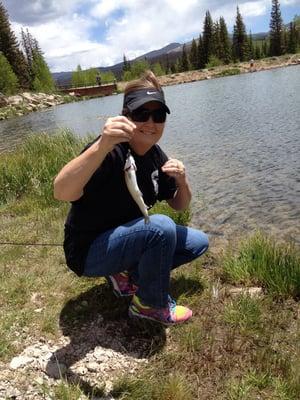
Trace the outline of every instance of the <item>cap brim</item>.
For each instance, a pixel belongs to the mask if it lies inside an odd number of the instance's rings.
[[[161,101],[154,97],[148,96],[147,98],[139,99],[134,102],[130,103],[132,104],[127,104],[129,111],[133,111],[145,104],[150,102],[152,101],[160,103],[167,113],[170,114],[170,111],[167,105]]]

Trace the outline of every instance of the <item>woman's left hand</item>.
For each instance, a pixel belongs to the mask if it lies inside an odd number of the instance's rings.
[[[176,159],[169,159],[162,167],[162,171],[168,175],[174,178],[175,178],[176,182],[180,183],[186,180],[185,168],[184,164],[180,161]]]

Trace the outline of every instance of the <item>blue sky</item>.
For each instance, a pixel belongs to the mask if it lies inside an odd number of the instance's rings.
[[[207,9],[211,12],[213,20],[223,16],[230,32],[235,20],[237,4],[239,6],[247,31],[254,33],[268,31],[271,11],[271,0],[240,0],[239,2],[230,0],[81,0],[2,0],[3,5],[8,11],[12,28],[19,38],[21,27],[26,28],[37,38],[52,72],[74,70],[79,63],[84,68],[112,65],[123,60],[123,53],[130,59],[150,51],[158,49],[172,42],[185,42],[197,37],[202,30],[204,17]],[[288,23],[296,14],[300,15],[300,0],[280,0],[281,11],[284,23]]]

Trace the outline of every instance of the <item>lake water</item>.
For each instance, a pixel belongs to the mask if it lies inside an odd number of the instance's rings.
[[[167,87],[164,89],[167,101],[172,113],[169,117],[161,144],[169,156],[179,158],[185,163],[193,191],[193,224],[208,232],[211,236],[227,240],[241,237],[257,229],[261,229],[282,239],[291,239],[300,244],[300,65],[292,67]],[[90,133],[97,134],[105,122],[103,116],[118,114],[122,107],[122,95],[113,96],[58,106],[39,113],[32,113],[22,117],[0,122],[0,151],[8,150],[21,141],[28,132],[51,131],[58,128],[68,127],[81,136]]]

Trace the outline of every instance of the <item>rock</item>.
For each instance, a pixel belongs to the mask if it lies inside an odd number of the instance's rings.
[[[50,107],[57,105],[56,104],[53,100],[53,102],[49,101],[45,101],[43,104]]]
[[[23,97],[19,95],[14,95],[16,96],[10,96],[8,99],[8,103],[11,105],[19,105],[23,103],[24,101]]]
[[[245,287],[241,288],[233,288],[229,290],[229,293],[234,296],[241,295],[249,295],[250,297],[254,297],[261,296],[263,293],[263,291],[261,287],[254,287],[246,288],[248,287]]]
[[[32,102],[34,100],[34,96],[30,93],[29,92],[25,92],[21,95],[25,100],[29,100],[27,101]]]
[[[92,362],[90,362],[86,365],[88,370],[92,372],[96,372],[99,368],[99,364],[96,362],[90,361]]]
[[[38,109],[38,104],[30,103],[29,104],[29,108],[30,106],[32,110],[35,111]]]
[[[67,370],[66,364],[54,362],[50,362],[47,364],[47,368],[46,372],[48,376],[55,379],[59,379],[66,374]]]
[[[29,364],[35,360],[31,357],[25,356],[17,356],[12,359],[10,363],[10,368],[13,369],[17,369],[23,367],[28,364]]]
[[[0,91],[0,107],[4,107],[8,105],[8,100],[7,100],[6,96],[4,96]]]
[[[80,366],[75,369],[78,374],[81,375],[86,375],[88,371],[88,369],[84,366],[80,365],[82,366]]]

